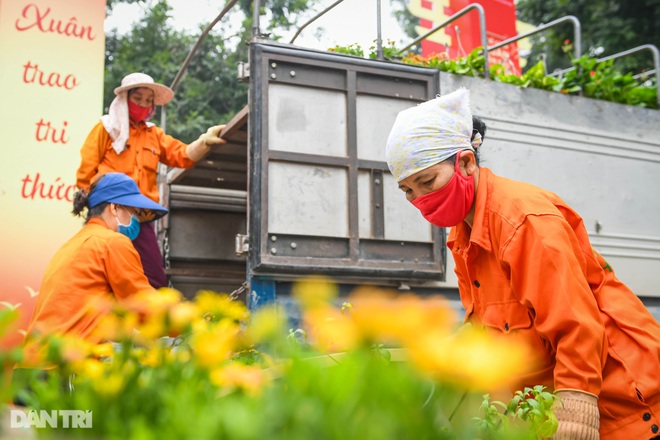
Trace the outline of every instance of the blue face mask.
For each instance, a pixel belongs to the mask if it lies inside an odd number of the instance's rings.
[[[117,217],[118,227],[118,232],[128,237],[132,242],[137,237],[140,231],[140,223],[137,217],[131,214],[131,220],[129,224],[125,225],[121,224]]]

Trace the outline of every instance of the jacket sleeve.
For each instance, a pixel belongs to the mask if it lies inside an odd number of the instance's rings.
[[[144,271],[139,255],[131,242],[128,238],[118,234],[108,240],[106,260],[106,271],[108,282],[115,296],[120,302],[130,296],[141,291],[151,291],[155,290],[149,283]]]
[[[76,186],[81,189],[88,189],[93,178],[97,175],[99,165],[111,140],[109,135],[100,121],[91,131],[87,137],[80,151],[81,157],[81,162],[76,174]]]
[[[166,165],[171,167],[188,168],[195,164],[195,162],[189,158],[186,152],[187,144],[171,136],[164,133],[159,127],[158,131],[160,150],[160,161]]]
[[[503,245],[501,259],[509,269],[512,290],[522,304],[534,310],[534,327],[541,337],[547,340],[555,351],[556,363],[554,374],[555,389],[571,388],[599,395],[602,383],[602,373],[607,353],[605,330],[596,300],[586,277],[586,260],[574,231],[563,217],[556,215],[529,215],[515,232],[509,242]]]

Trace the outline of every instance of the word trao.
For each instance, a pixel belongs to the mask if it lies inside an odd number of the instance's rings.
[[[92,410],[85,411],[81,410],[54,410],[50,411],[42,410],[38,411],[34,410],[22,410],[12,409],[10,412],[10,428],[45,428],[48,426],[52,428],[92,428]]]
[[[67,90],[71,90],[81,84],[73,74],[67,74],[56,72],[47,72],[39,68],[38,64],[28,61],[23,67],[23,82],[27,84],[37,84],[44,86],[63,88]]]

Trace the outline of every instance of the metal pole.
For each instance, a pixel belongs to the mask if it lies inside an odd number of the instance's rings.
[[[483,53],[485,60],[484,73],[484,77],[488,80],[490,76],[489,69],[489,50],[488,46],[487,33],[485,13],[484,9],[478,4],[474,4],[480,8],[478,8],[480,20],[480,27],[481,41],[483,49]]]
[[[260,25],[259,21],[260,9],[260,0],[253,0],[253,13],[252,36],[257,38],[260,34]]]
[[[176,76],[170,87],[175,91],[178,87],[178,85],[182,78],[189,64],[202,42],[212,29],[226,14],[237,2],[239,0],[229,0],[218,16],[210,23],[205,27],[197,41],[190,51],[183,64]],[[254,1],[258,3],[258,0]]]
[[[211,30],[226,14],[235,4],[239,0],[229,0],[218,16],[210,23],[205,27],[197,41],[190,51],[170,86],[171,89],[176,92],[177,88],[185,73],[192,59],[204,40]],[[161,109],[161,128],[166,132],[166,105],[163,105]]]
[[[298,30],[290,41],[289,44],[293,44],[296,39],[305,28],[339,4],[345,0],[337,0],[337,1],[303,24]]]
[[[377,60],[384,60],[384,57],[382,41],[382,34],[381,11],[381,0],[377,0],[377,43],[376,41],[377,47]]]
[[[558,19],[546,24],[541,25],[533,30],[529,32],[517,35],[494,45],[489,47],[490,51],[494,50],[535,34],[543,31],[549,28],[566,21],[569,21],[573,23],[574,31],[574,56],[576,59],[581,57],[582,53],[581,46],[581,25],[578,19],[574,16],[569,15]]]
[[[633,78],[638,79],[649,76],[649,75],[654,74],[656,73],[656,69],[651,69],[651,70],[640,73],[633,76]]]
[[[417,38],[398,52],[398,54],[402,54],[408,49],[436,32],[472,10],[477,10],[480,17],[480,25],[481,41],[483,48],[483,52],[485,59],[485,65],[484,74],[485,78],[489,79],[489,50],[493,49],[488,47],[487,42],[485,9],[479,3],[474,3],[469,5],[447,19],[447,20],[433,28],[431,30]]]
[[[166,105],[162,105],[164,106],[161,106],[161,119],[160,126],[165,133],[166,131]]]

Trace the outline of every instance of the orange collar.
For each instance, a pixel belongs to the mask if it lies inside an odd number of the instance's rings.
[[[99,217],[92,217],[87,223],[87,225],[97,225],[102,226],[108,229],[110,229],[109,227],[103,219]]]

